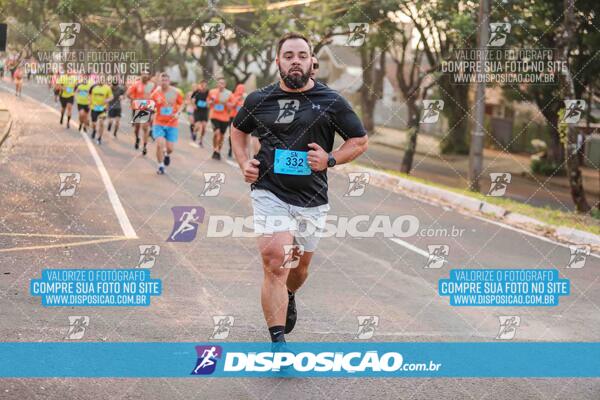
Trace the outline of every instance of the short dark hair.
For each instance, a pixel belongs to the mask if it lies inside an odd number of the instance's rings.
[[[170,78],[168,74],[165,72],[163,72],[158,75],[162,78],[165,77]]]
[[[299,33],[295,32],[289,32],[285,34],[279,39],[279,41],[277,47],[277,55],[279,55],[281,49],[285,41],[289,40],[290,39],[301,39],[305,41],[308,45],[309,47],[309,52],[312,56],[312,46],[309,39],[305,36]]]

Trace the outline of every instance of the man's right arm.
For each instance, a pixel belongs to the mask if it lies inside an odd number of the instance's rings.
[[[249,159],[248,152],[248,139],[249,133],[256,129],[256,120],[251,114],[258,102],[258,96],[251,94],[246,99],[235,118],[231,126],[231,132],[232,148],[239,166],[244,176],[246,182],[253,183],[258,179],[259,170],[258,167],[260,163],[257,159]]]
[[[231,134],[232,147],[235,157],[244,176],[246,182],[253,183],[258,179],[259,173],[259,161],[255,159],[249,159],[248,154],[248,136],[250,136],[232,125],[230,136]]]

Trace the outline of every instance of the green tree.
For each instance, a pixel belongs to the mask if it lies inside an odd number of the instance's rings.
[[[400,11],[409,17],[421,37],[426,38],[423,42],[423,51],[430,66],[434,67],[437,85],[440,94],[445,103],[443,113],[448,118],[449,130],[440,142],[440,149],[442,153],[450,153],[467,154],[469,150],[467,138],[471,110],[469,100],[469,85],[453,83],[451,74],[441,74],[442,60],[452,60],[454,50],[461,48],[475,48],[477,12],[476,4],[471,2],[448,0],[433,1],[427,0],[415,0],[399,2]]]

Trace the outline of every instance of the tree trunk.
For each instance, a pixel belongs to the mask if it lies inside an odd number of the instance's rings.
[[[444,101],[444,107],[443,112],[448,120],[448,131],[442,139],[440,143],[440,150],[442,154],[468,154],[469,150],[467,142],[467,136],[469,124],[469,118],[466,113],[471,111],[469,110],[468,93],[469,85],[463,84],[453,84],[450,80],[450,74],[445,74],[439,79],[439,84],[442,89],[441,96]]]
[[[572,124],[567,124],[566,147],[566,158],[567,172],[571,195],[577,211],[582,213],[590,211],[590,207],[585,196],[577,151],[577,128]],[[574,0],[564,0],[565,15],[564,24],[564,40],[560,41],[561,52],[564,60],[568,63],[569,47],[575,42],[574,33],[574,25],[575,21],[574,14]],[[573,99],[575,94],[573,78],[568,66],[564,71],[564,93],[566,99]]]
[[[420,126],[420,111],[416,104],[416,100],[414,97],[410,97],[406,102],[409,115],[408,116],[408,127],[406,147],[402,161],[401,168],[401,172],[408,174],[410,174],[412,167],[415,151],[416,153],[417,138]]]
[[[213,59],[212,54],[208,51],[206,47],[204,47],[200,56],[200,64],[202,72],[202,79],[210,80],[213,76]]]
[[[558,109],[560,108],[552,106],[547,107],[544,109],[544,106],[537,106],[543,111],[542,113],[547,121],[547,127],[549,131],[550,141],[548,144],[548,148],[547,157],[550,162],[558,166],[563,164],[564,160],[564,149],[560,139],[560,135],[557,128],[559,123],[558,116]]]
[[[376,48],[369,49],[364,46],[360,50],[361,58],[363,84],[360,89],[362,118],[363,124],[368,134],[372,136],[375,132],[374,112],[376,101],[382,97],[383,85],[383,79],[385,72],[385,53],[383,50],[379,56],[379,68],[375,69]]]

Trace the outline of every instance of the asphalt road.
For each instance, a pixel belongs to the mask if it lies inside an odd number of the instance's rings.
[[[153,144],[146,158],[133,150],[133,136],[126,122],[117,138],[106,135],[102,146],[94,145],[137,238],[127,238],[127,223],[118,214],[86,139],[75,129],[66,130],[58,124],[57,107],[48,89],[29,85],[22,100],[2,89],[0,99],[9,108],[15,121],[14,134],[2,153],[0,164],[0,340],[5,341],[65,341],[69,315],[84,315],[90,318],[84,341],[157,341],[206,342],[213,331],[213,315],[234,315],[235,322],[227,341],[268,341],[259,301],[261,269],[254,238],[207,238],[207,223],[201,224],[197,238],[189,243],[165,242],[173,225],[172,206],[202,206],[206,211],[205,221],[212,216],[251,216],[249,189],[234,164],[210,160],[210,150],[191,147],[185,124],[180,125],[180,138],[166,176],[157,176]],[[499,328],[498,315],[519,315],[522,321],[514,341],[597,341],[600,336],[600,284],[598,280],[599,257],[589,257],[583,269],[565,269],[570,256],[569,247],[369,185],[361,197],[343,197],[348,185],[348,176],[330,173],[330,215],[350,217],[355,215],[416,216],[420,228],[463,229],[461,237],[415,235],[398,242],[379,235],[371,238],[331,237],[322,239],[312,264],[310,278],[296,297],[300,320],[288,341],[353,341],[358,329],[357,315],[378,315],[379,324],[372,341],[494,341]],[[600,395],[600,380],[589,379],[207,379],[0,379],[0,399],[75,399],[208,398],[263,399],[293,398],[488,399],[597,399]],[[138,245],[159,244],[160,253],[151,275],[163,281],[163,295],[153,298],[151,307],[68,307],[46,308],[29,295],[29,279],[38,278],[43,268],[135,268],[139,257]],[[571,281],[571,296],[561,298],[558,307],[452,307],[437,292],[437,281],[452,268],[556,268]],[[450,249],[447,266],[440,269],[425,269],[427,245],[447,244]],[[58,197],[59,172],[80,172],[81,181],[74,197]],[[201,197],[205,172],[223,172],[226,180],[218,197]]]

